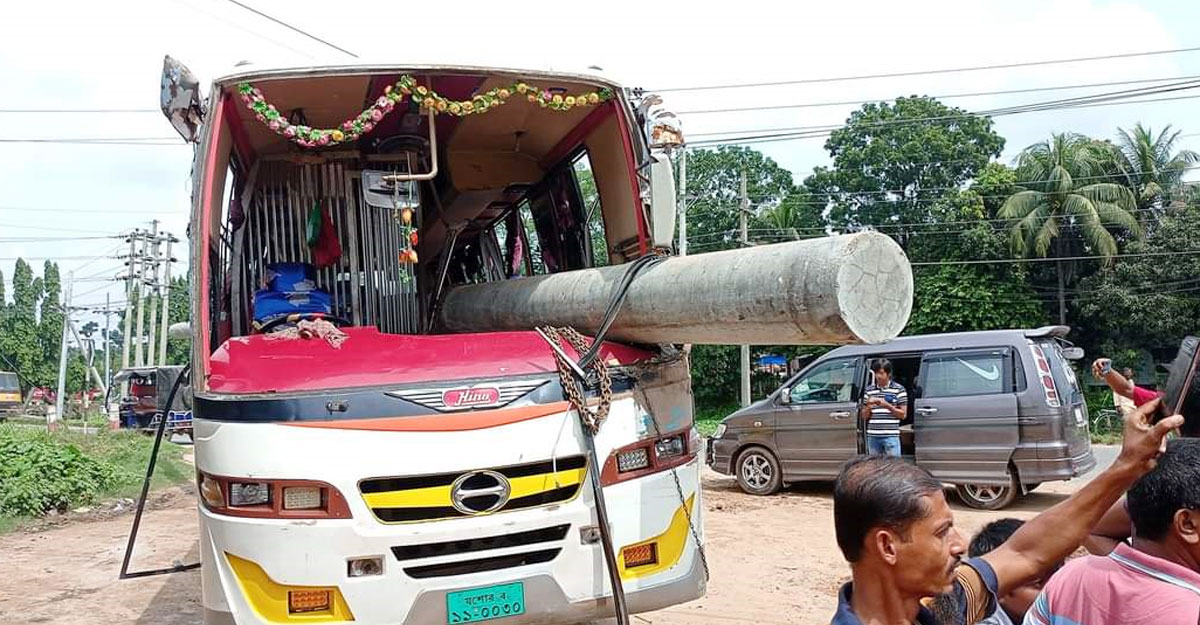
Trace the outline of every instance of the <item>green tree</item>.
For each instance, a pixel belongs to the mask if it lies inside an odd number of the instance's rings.
[[[1155,136],[1151,128],[1138,123],[1131,132],[1119,128],[1119,140],[1113,151],[1118,174],[1123,183],[1132,190],[1137,197],[1139,208],[1161,208],[1170,200],[1179,198],[1184,187],[1182,183],[1184,174],[1200,161],[1200,154],[1191,150],[1176,150],[1182,132],[1168,125]]]
[[[57,264],[46,260],[43,267],[43,295],[39,306],[38,339],[41,357],[39,370],[34,374],[46,384],[57,380],[63,327],[65,319],[61,298],[61,283],[60,274]]]
[[[991,182],[952,194],[932,206],[931,213],[941,226],[941,231],[919,233],[913,237],[909,253],[914,262],[949,263],[914,266],[914,308],[905,333],[914,334],[1043,326],[1045,313],[1035,293],[1029,286],[1026,271],[1021,267],[1001,263],[993,264],[982,263],[958,264],[962,261],[999,260],[1007,257],[1006,233],[985,219],[988,210],[984,194],[975,189],[991,190]]]
[[[1065,257],[1094,254],[1107,264],[1118,251],[1117,239],[1111,230],[1140,239],[1143,230],[1134,213],[1136,202],[1128,187],[1106,181],[1106,164],[1111,162],[1111,152],[1100,143],[1077,133],[1062,133],[1026,148],[1017,159],[1017,175],[1022,183],[1019,190],[1008,197],[998,213],[1001,218],[1012,220],[1010,228],[1010,246],[1014,253],[1026,257]],[[1076,263],[1061,260],[1056,263],[1060,323],[1066,324],[1065,290],[1075,271]]]
[[[759,233],[768,233],[767,239],[776,240],[795,240],[825,235],[822,213],[822,205],[801,189],[784,197],[775,205],[765,209],[751,222]]]
[[[1187,207],[1168,209],[1160,224],[1144,241],[1129,243],[1127,254],[1174,252],[1184,252],[1175,256],[1150,256],[1123,258],[1112,267],[1081,280],[1077,299],[1077,313],[1087,346],[1098,353],[1111,354],[1130,349],[1160,350],[1171,354],[1182,336],[1197,333],[1197,321],[1200,317],[1200,255],[1186,253],[1196,251],[1196,241],[1200,241],[1200,207],[1192,205]]]
[[[35,278],[29,264],[21,259],[17,259],[14,269],[12,283],[12,303],[6,306],[7,311],[4,317],[4,326],[0,328],[0,350],[18,371],[22,375],[36,384],[46,383],[38,376],[42,366],[43,356],[38,336],[37,308],[43,294],[43,284],[41,278]]]
[[[185,278],[177,277],[172,279],[168,303],[168,318],[169,324],[173,324],[188,321],[190,317],[190,282]],[[184,365],[190,363],[192,339],[168,339],[167,364],[176,365]]]
[[[688,233],[689,247],[697,252],[738,247],[739,227],[740,178],[744,171],[747,178],[747,193],[752,211],[756,214],[771,210],[787,202],[800,202],[803,198],[793,198],[796,191],[791,173],[760,152],[746,147],[725,146],[714,150],[689,150],[687,157]],[[808,227],[821,225],[815,222]]]
[[[886,226],[891,223],[916,224],[932,222],[931,203],[948,191],[957,189],[973,178],[1003,149],[1004,139],[994,131],[991,119],[974,115],[962,109],[949,107],[932,98],[916,96],[898,99],[893,103],[871,103],[852,113],[845,126],[834,131],[825,145],[834,162],[832,168],[818,168],[805,182],[805,186],[815,197],[828,199],[828,222],[836,230],[853,231],[869,226]],[[890,231],[906,249],[911,230],[900,226]]]

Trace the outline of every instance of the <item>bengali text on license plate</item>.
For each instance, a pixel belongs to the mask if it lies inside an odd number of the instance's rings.
[[[523,614],[525,610],[523,583],[517,582],[462,591],[447,593],[447,620],[448,624],[470,623],[489,620]]]

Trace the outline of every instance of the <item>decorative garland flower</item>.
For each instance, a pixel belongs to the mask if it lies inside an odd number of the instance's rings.
[[[403,74],[396,83],[385,87],[384,93],[369,107],[356,116],[331,129],[321,129],[292,123],[271,104],[266,101],[260,90],[248,83],[239,83],[237,90],[248,109],[254,112],[257,120],[273,131],[304,147],[320,147],[355,141],[370,131],[407,96],[425,111],[462,117],[486,112],[503,104],[515,95],[525,95],[527,101],[552,110],[566,111],[579,107],[592,106],[613,99],[613,90],[606,88],[582,93],[568,94],[541,88],[519,81],[507,86],[494,88],[465,100],[458,101],[447,98],[426,86],[417,84],[416,78]]]

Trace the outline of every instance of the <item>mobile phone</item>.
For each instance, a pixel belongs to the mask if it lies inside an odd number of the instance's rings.
[[[1156,416],[1156,420],[1177,414],[1184,416],[1185,422],[1181,429],[1182,436],[1200,436],[1200,379],[1196,376],[1200,360],[1200,337],[1188,336],[1181,343],[1177,355],[1170,368],[1168,379],[1164,388],[1165,393]]]

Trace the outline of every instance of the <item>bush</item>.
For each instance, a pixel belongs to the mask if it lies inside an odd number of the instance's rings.
[[[13,427],[0,427],[0,515],[40,515],[52,510],[63,511],[70,507],[92,502],[102,492],[114,484],[117,476],[113,466],[84,454],[79,447],[66,439],[43,431]]]

